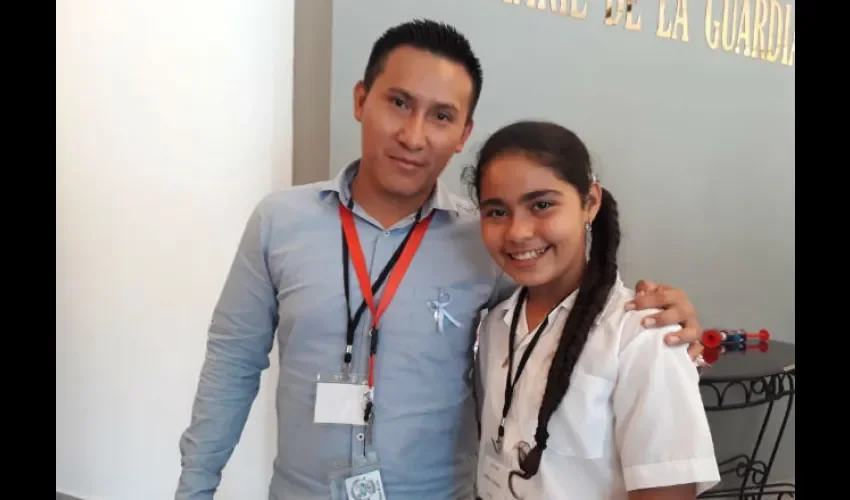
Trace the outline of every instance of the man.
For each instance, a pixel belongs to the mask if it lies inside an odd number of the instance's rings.
[[[275,500],[347,498],[345,488],[359,488],[362,494],[378,489],[391,500],[473,499],[478,434],[472,379],[474,331],[480,308],[495,305],[508,290],[481,243],[478,215],[470,203],[448,192],[437,179],[454,154],[461,151],[471,131],[482,82],[481,69],[465,38],[449,26],[424,20],[391,28],[374,44],[363,79],[354,87],[354,116],[362,125],[362,155],[332,181],[290,188],[267,196],[251,215],[210,325],[207,352],[190,423],[181,440],[182,471],[176,496],[178,500],[211,499],[244,426],[277,330],[280,356],[280,376],[277,389],[278,454],[274,462],[269,498]],[[681,291],[649,283],[635,307],[661,307],[657,325],[682,323],[679,342],[695,342],[700,331],[691,303]],[[363,303],[371,284],[379,281],[372,304]],[[392,274],[381,273],[389,261],[395,262]],[[388,306],[382,302],[384,294],[392,294]],[[405,251],[394,255],[405,240]]]

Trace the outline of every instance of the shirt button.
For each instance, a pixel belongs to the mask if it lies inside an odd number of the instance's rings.
[[[388,230],[386,231],[384,231],[384,236],[387,237],[390,235],[390,231]]]

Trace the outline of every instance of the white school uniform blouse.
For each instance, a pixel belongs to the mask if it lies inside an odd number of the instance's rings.
[[[687,346],[671,347],[663,343],[663,336],[680,326],[646,329],[640,325],[640,319],[658,310],[625,311],[624,306],[635,295],[618,278],[607,305],[593,327],[572,375],[568,391],[548,424],[549,437],[537,475],[530,480],[513,477],[514,490],[525,500],[619,500],[628,498],[628,491],[686,483],[697,483],[697,495],[720,481],[712,439],[698,386],[698,373],[687,352]],[[552,356],[577,292],[566,299],[549,314],[549,326],[541,335],[514,390],[513,402],[506,419],[502,453],[510,457],[506,462],[519,471],[516,445],[522,441],[533,447],[538,413]],[[483,317],[480,327],[479,362],[484,384],[478,474],[479,486],[487,463],[485,451],[492,451],[502,412],[507,370],[509,328],[518,295],[518,291]],[[533,334],[529,336],[524,306],[517,326],[515,360],[517,366]]]

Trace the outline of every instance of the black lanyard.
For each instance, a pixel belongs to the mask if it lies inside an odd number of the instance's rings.
[[[346,336],[346,345],[344,357],[344,364],[346,371],[352,360],[352,354],[355,332],[357,326],[367,306],[365,297],[353,317],[351,315],[349,283],[349,247],[343,230],[342,235],[342,256],[344,289],[346,304],[347,329]],[[372,286],[372,294],[375,295],[389,275],[399,258],[410,237],[421,218],[422,208],[416,214],[415,220],[405,238],[396,250]],[[376,354],[378,332],[372,332],[370,343],[370,354]],[[350,211],[353,206],[353,198],[346,204]]]
[[[549,319],[549,315],[546,316],[538,328],[521,358],[517,370],[517,374],[514,379],[512,376],[515,354],[515,348],[516,332],[521,310],[527,296],[527,288],[523,287],[520,291],[515,307],[509,332],[509,349],[508,368],[506,378],[505,393],[502,414],[498,431],[498,437],[493,443],[496,451],[500,453],[505,430],[505,422],[511,406],[514,390],[529,358],[541,335],[548,325]]]

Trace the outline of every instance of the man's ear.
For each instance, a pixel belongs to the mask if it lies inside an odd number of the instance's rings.
[[[361,121],[366,98],[367,98],[368,92],[363,81],[361,80],[356,83],[353,90],[354,104],[354,118],[359,122]]]
[[[455,153],[461,153],[473,129],[474,120],[470,119],[466,124],[464,128],[463,134],[460,141],[457,145],[455,149]]]

